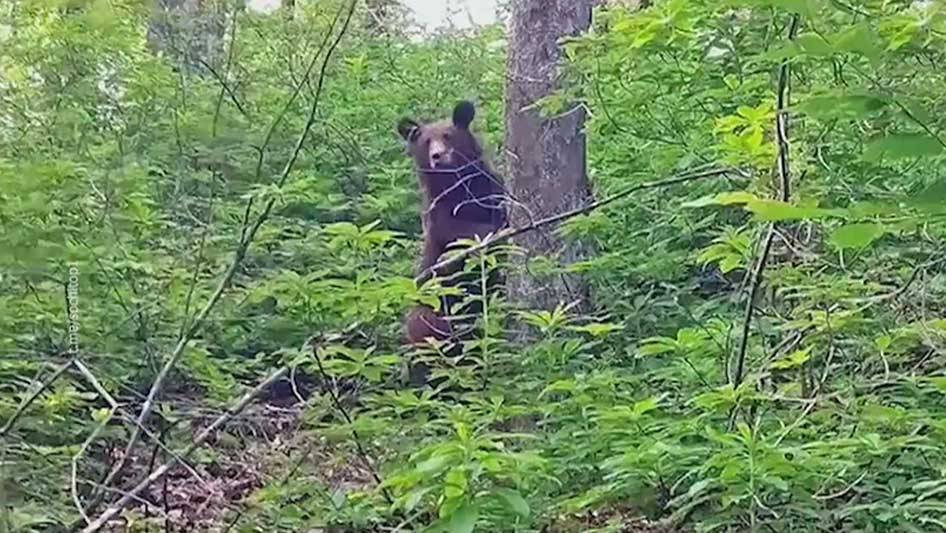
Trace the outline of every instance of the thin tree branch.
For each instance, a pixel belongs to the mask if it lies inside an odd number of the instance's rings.
[[[485,249],[515,237],[547,226],[556,224],[601,208],[642,190],[659,188],[737,172],[734,168],[718,168],[684,175],[660,181],[647,182],[631,186],[606,198],[569,211],[538,220],[526,225],[514,228],[508,228],[488,236],[480,243],[455,254],[427,268],[415,278],[415,282],[423,283],[432,278],[436,272],[453,265]]]
[[[776,130],[778,150],[778,169],[780,181],[779,199],[786,203],[790,198],[790,149],[788,133],[788,114],[786,110],[790,99],[790,79],[791,73],[789,60],[784,60],[779,68],[777,108],[776,113]],[[745,363],[756,300],[762,281],[776,233],[774,223],[769,225],[758,260],[751,273],[749,294],[745,310],[739,348],[736,359],[735,372],[731,380],[733,387],[738,389],[744,377]],[[793,14],[787,39],[794,40],[800,21],[798,14]]]
[[[319,354],[319,343],[314,340],[310,343],[313,357],[315,360],[321,376],[335,408],[343,417],[351,429],[352,437],[358,454],[376,482],[380,486],[384,485],[380,475],[367,452],[363,447],[361,438],[354,428],[354,423],[347,410],[342,404],[335,388],[334,384],[330,384],[331,379],[325,369]],[[390,504],[394,501],[391,495],[386,488],[382,487],[382,492],[386,500]]]
[[[78,492],[78,479],[79,461],[85,455],[86,451],[100,434],[107,426],[119,408],[118,404],[81,360],[74,358],[73,365],[84,378],[109,405],[108,412],[85,440],[73,456],[71,460],[71,479],[70,486],[73,502],[83,521],[88,523],[89,519]]]
[[[8,432],[12,429],[17,421],[25,412],[39,397],[48,388],[64,374],[73,364],[75,358],[71,358],[70,360],[56,368],[51,375],[44,380],[32,393],[21,402],[17,409],[0,430],[0,438],[5,437]]]
[[[275,133],[276,128],[280,124],[292,105],[298,97],[304,86],[308,84],[313,70],[319,57],[329,44],[331,36],[342,14],[342,9],[338,10],[330,23],[325,35],[317,50],[308,64],[301,80],[295,86],[289,98],[269,127],[264,137],[262,145],[257,148],[258,156],[254,173],[256,180],[260,179],[267,149]],[[247,203],[243,217],[243,227],[241,236],[242,240],[249,228],[249,222],[254,201],[251,197]]]
[[[268,202],[252,226],[242,235],[231,262],[210,298],[181,337],[155,379],[136,422],[136,426],[121,458],[109,473],[102,485],[108,486],[121,472],[133,452],[133,448],[140,437],[140,427],[145,425],[159,395],[170,372],[182,355],[187,345],[200,329],[211,312],[229,287],[260,227],[267,221],[276,201],[274,196]],[[317,92],[311,105],[305,126],[297,141],[291,156],[284,167],[277,181],[277,187],[283,187],[291,172],[314,122],[329,61],[338,45],[346,33],[355,10],[358,0],[352,0],[344,24],[328,49],[322,62]]]
[[[272,374],[266,379],[248,392],[232,407],[213,421],[213,422],[197,435],[193,442],[173,457],[156,469],[147,477],[126,493],[117,501],[111,505],[83,529],[81,533],[90,533],[95,532],[102,528],[153,483],[162,478],[181,460],[186,459],[212,435],[220,428],[242,412],[261,392],[286,375],[288,367],[284,366]]]

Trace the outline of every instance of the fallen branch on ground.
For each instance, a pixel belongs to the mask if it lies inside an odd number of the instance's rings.
[[[219,429],[243,411],[253,400],[258,395],[287,374],[289,366],[285,366],[271,374],[268,378],[246,393],[236,404],[214,420],[211,424],[201,431],[190,445],[156,469],[147,477],[126,493],[117,501],[111,505],[83,529],[81,533],[92,533],[100,529],[122,511],[122,509],[134,500],[153,483],[162,478],[181,460],[185,460],[212,435]]]

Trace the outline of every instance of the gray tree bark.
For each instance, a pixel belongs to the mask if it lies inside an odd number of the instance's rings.
[[[558,43],[559,39],[586,31],[590,27],[592,7],[598,0],[512,0],[507,61],[506,102],[506,168],[513,198],[523,206],[510,206],[512,224],[516,226],[579,207],[590,201],[591,194],[586,175],[586,141],[583,129],[585,118],[584,107],[574,105],[556,117],[542,117],[539,111],[524,109],[560,88],[562,83],[562,51]],[[508,292],[514,302],[535,309],[550,309],[561,303],[580,301],[583,308],[590,304],[587,284],[578,276],[563,274],[540,278],[533,277],[523,268],[509,274]],[[516,244],[527,251],[528,257],[544,256],[564,266],[583,259],[588,253],[580,243],[567,243],[550,233],[530,232],[517,239]]]
[[[204,62],[216,69],[223,59],[225,46],[225,32],[227,21],[227,14],[224,9],[224,3],[219,0],[157,0],[154,4],[154,12],[148,31],[148,41],[152,49],[175,58],[180,66],[194,72],[205,72]]]
[[[393,34],[392,30],[397,28],[395,17],[396,13],[404,9],[399,0],[366,0],[365,4],[368,12],[366,23],[366,28],[372,36]]]

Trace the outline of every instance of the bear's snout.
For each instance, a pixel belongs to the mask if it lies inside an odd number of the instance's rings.
[[[430,144],[428,153],[430,166],[431,168],[440,169],[454,165],[453,164],[453,151],[445,142],[438,140],[432,140]]]

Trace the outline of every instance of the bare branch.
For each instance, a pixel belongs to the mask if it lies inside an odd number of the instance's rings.
[[[17,409],[0,430],[0,437],[4,437],[13,427],[17,421],[40,395],[56,381],[72,366],[74,359],[70,360],[56,368],[54,372],[48,377],[27,397],[23,400]]]
[[[427,268],[415,278],[415,282],[422,283],[430,279],[436,272],[453,265],[483,250],[515,237],[541,228],[559,223],[606,206],[639,191],[648,189],[661,188],[736,172],[733,168],[716,168],[659,181],[646,182],[629,187],[606,198],[569,211],[538,220],[526,225],[514,228],[508,228],[486,237],[482,242],[449,257]]]
[[[787,128],[788,120],[787,108],[790,95],[790,63],[785,59],[780,66],[778,82],[778,97],[776,115],[776,132],[778,144],[778,168],[780,183],[779,197],[784,203],[790,199],[790,148]],[[776,233],[774,224],[770,224],[763,242],[761,252],[750,277],[750,290],[745,310],[738,354],[736,359],[735,372],[731,380],[733,387],[738,389],[744,377],[745,364],[752,321],[755,309],[755,303]],[[800,20],[799,15],[793,14],[787,38],[792,41],[797,33]]]
[[[96,391],[109,405],[109,411],[86,439],[71,459],[71,479],[70,486],[73,502],[83,520],[88,523],[89,519],[80,499],[78,491],[78,474],[79,460],[84,456],[86,451],[109,423],[118,409],[118,404],[81,360],[77,358],[73,361],[73,365],[79,372],[92,386]]]
[[[354,428],[354,424],[352,419],[342,404],[335,388],[334,384],[330,385],[331,380],[323,365],[319,352],[319,343],[314,340],[310,343],[313,357],[315,360],[325,386],[336,410],[341,414],[351,429],[352,438],[359,455],[365,465],[378,485],[382,485],[381,477],[367,452],[362,445],[362,440],[357,432]],[[388,490],[382,487],[382,493],[389,504],[394,501]]]
[[[135,428],[122,457],[111,470],[102,484],[107,486],[120,474],[132,453],[134,446],[140,437],[140,427],[145,425],[167,377],[182,355],[186,346],[201,328],[204,322],[229,287],[259,229],[268,219],[276,199],[271,198],[253,224],[244,230],[231,262],[212,295],[179,340],[156,377],[136,422]],[[305,126],[297,141],[291,156],[277,179],[277,187],[283,187],[291,172],[314,122],[329,61],[334,51],[346,33],[358,1],[352,0],[343,25],[328,49],[322,61],[317,93],[311,105]],[[252,199],[248,201],[247,214],[250,209]]]
[[[272,374],[266,379],[248,392],[232,407],[213,421],[209,426],[199,433],[191,444],[152,472],[149,476],[123,495],[120,499],[110,506],[84,528],[81,533],[92,533],[102,528],[153,483],[162,478],[182,459],[186,459],[212,435],[220,428],[242,412],[253,400],[257,396],[275,382],[284,377],[288,371],[288,367],[284,366]]]

